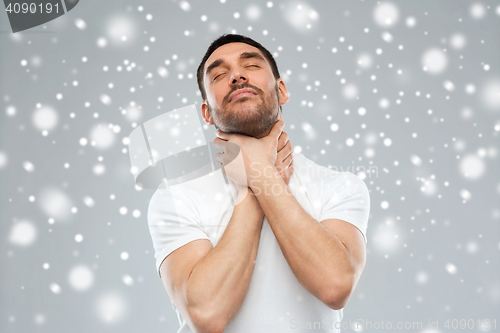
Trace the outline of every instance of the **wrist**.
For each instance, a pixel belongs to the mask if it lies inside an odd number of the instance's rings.
[[[278,177],[282,179],[281,175],[275,165],[271,163],[260,164],[261,167],[252,175],[249,181],[249,187],[252,191],[258,195],[262,192],[262,188],[266,186],[267,183],[272,182],[272,178]]]
[[[261,216],[261,220],[263,218],[264,214],[257,199],[257,198],[252,190],[248,187],[238,187],[238,195],[236,205],[239,205],[248,207],[259,214]]]

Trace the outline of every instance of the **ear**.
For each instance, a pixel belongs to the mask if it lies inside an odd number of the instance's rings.
[[[214,125],[214,123],[210,116],[210,113],[208,109],[208,105],[206,101],[207,100],[203,100],[201,106],[202,116],[206,123],[210,125]]]
[[[289,96],[288,91],[284,82],[282,78],[279,78],[277,81],[279,92],[279,104],[280,106],[287,103],[289,100]]]

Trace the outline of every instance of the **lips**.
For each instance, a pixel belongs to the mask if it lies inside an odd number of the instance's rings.
[[[229,103],[230,103],[234,100],[240,97],[253,95],[257,95],[252,89],[246,88],[245,89],[241,89],[236,91],[230,96]]]

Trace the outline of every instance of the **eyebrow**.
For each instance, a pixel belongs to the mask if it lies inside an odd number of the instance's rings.
[[[258,59],[262,61],[265,61],[264,57],[259,53],[257,52],[244,52],[240,54],[239,59],[247,59],[254,58]],[[224,63],[224,59],[218,59],[208,66],[206,72],[206,76],[209,76],[210,72],[215,68],[220,66]]]

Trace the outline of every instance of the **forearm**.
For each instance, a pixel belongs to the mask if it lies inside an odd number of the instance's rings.
[[[272,166],[266,166],[266,172],[262,173],[260,177],[253,179],[251,186],[254,192],[285,257],[292,271],[302,285],[311,293],[322,301],[330,300],[332,295],[345,289],[344,287],[352,277],[353,269],[349,258],[347,249],[338,237],[304,211],[278,173]]]
[[[263,214],[256,199],[249,190],[248,196],[235,207],[231,218],[221,238],[215,247],[195,266],[188,280],[186,296],[189,309],[203,318],[214,318],[226,324],[234,317],[239,310],[246,295],[252,275],[258,248],[263,218]]]

